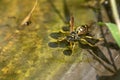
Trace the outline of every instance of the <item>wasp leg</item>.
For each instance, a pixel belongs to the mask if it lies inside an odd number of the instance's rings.
[[[70,42],[70,46],[71,50],[74,50],[75,46],[75,43],[74,42]]]
[[[74,49],[75,45],[75,43],[73,42],[69,42],[69,46],[67,48],[64,52],[64,54],[65,54],[67,50],[67,55],[69,52],[69,55],[71,55]]]
[[[71,42],[67,41],[66,37],[62,37],[58,39],[57,40],[58,46],[64,48],[69,47],[67,48],[72,49],[72,45],[73,45]]]
[[[58,42],[66,40],[66,37],[61,38],[57,39],[57,43]]]
[[[96,39],[91,36],[85,36],[85,38],[94,39]],[[105,39],[103,38],[98,38],[95,40],[103,41]]]
[[[103,38],[98,38],[99,41],[103,41],[105,39]]]
[[[85,36],[85,38],[89,38],[92,39],[94,37],[89,36]]]
[[[84,39],[80,39],[81,43],[86,44],[87,44],[92,47],[94,47],[96,46],[90,43],[86,40]]]

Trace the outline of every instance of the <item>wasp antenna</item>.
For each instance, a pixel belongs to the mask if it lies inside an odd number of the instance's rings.
[[[70,18],[70,23],[69,21],[70,25],[70,34],[73,30],[74,22],[74,17],[72,15]]]

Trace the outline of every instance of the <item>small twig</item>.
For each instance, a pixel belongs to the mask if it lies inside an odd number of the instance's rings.
[[[116,1],[114,0],[110,0],[112,10],[114,18],[115,21],[118,27],[120,33],[120,21],[118,12],[116,4]]]
[[[34,11],[37,4],[37,0],[36,1],[32,9],[28,15],[24,18],[20,25],[21,26],[25,25],[29,20],[33,12]]]

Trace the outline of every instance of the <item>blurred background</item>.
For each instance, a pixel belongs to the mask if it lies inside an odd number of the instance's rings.
[[[113,38],[109,30],[106,26],[102,26],[97,23],[100,22],[110,22],[114,23],[115,22],[113,18],[109,0],[52,0],[23,0],[25,1],[19,0],[0,0],[0,80],[119,80],[120,78],[120,59],[119,55],[120,53],[120,49]],[[67,36],[69,32],[69,22],[71,14],[74,18],[74,28],[76,29],[78,26],[88,24],[89,26],[89,33],[95,38],[104,38],[104,40],[100,41],[96,44],[95,43],[96,47],[92,47],[88,45],[82,45],[76,42],[73,50],[66,50],[69,46],[68,41],[63,41],[59,42],[59,40]],[[118,0],[117,3],[118,11],[120,11],[120,1]]]

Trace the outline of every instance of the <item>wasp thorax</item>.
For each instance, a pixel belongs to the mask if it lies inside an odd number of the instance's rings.
[[[78,35],[85,34],[88,32],[88,26],[86,25],[83,25],[79,26],[76,30],[76,32]]]
[[[69,36],[67,36],[67,40],[70,42],[71,42],[74,41],[72,42],[79,40],[78,34],[75,32],[71,32]]]

